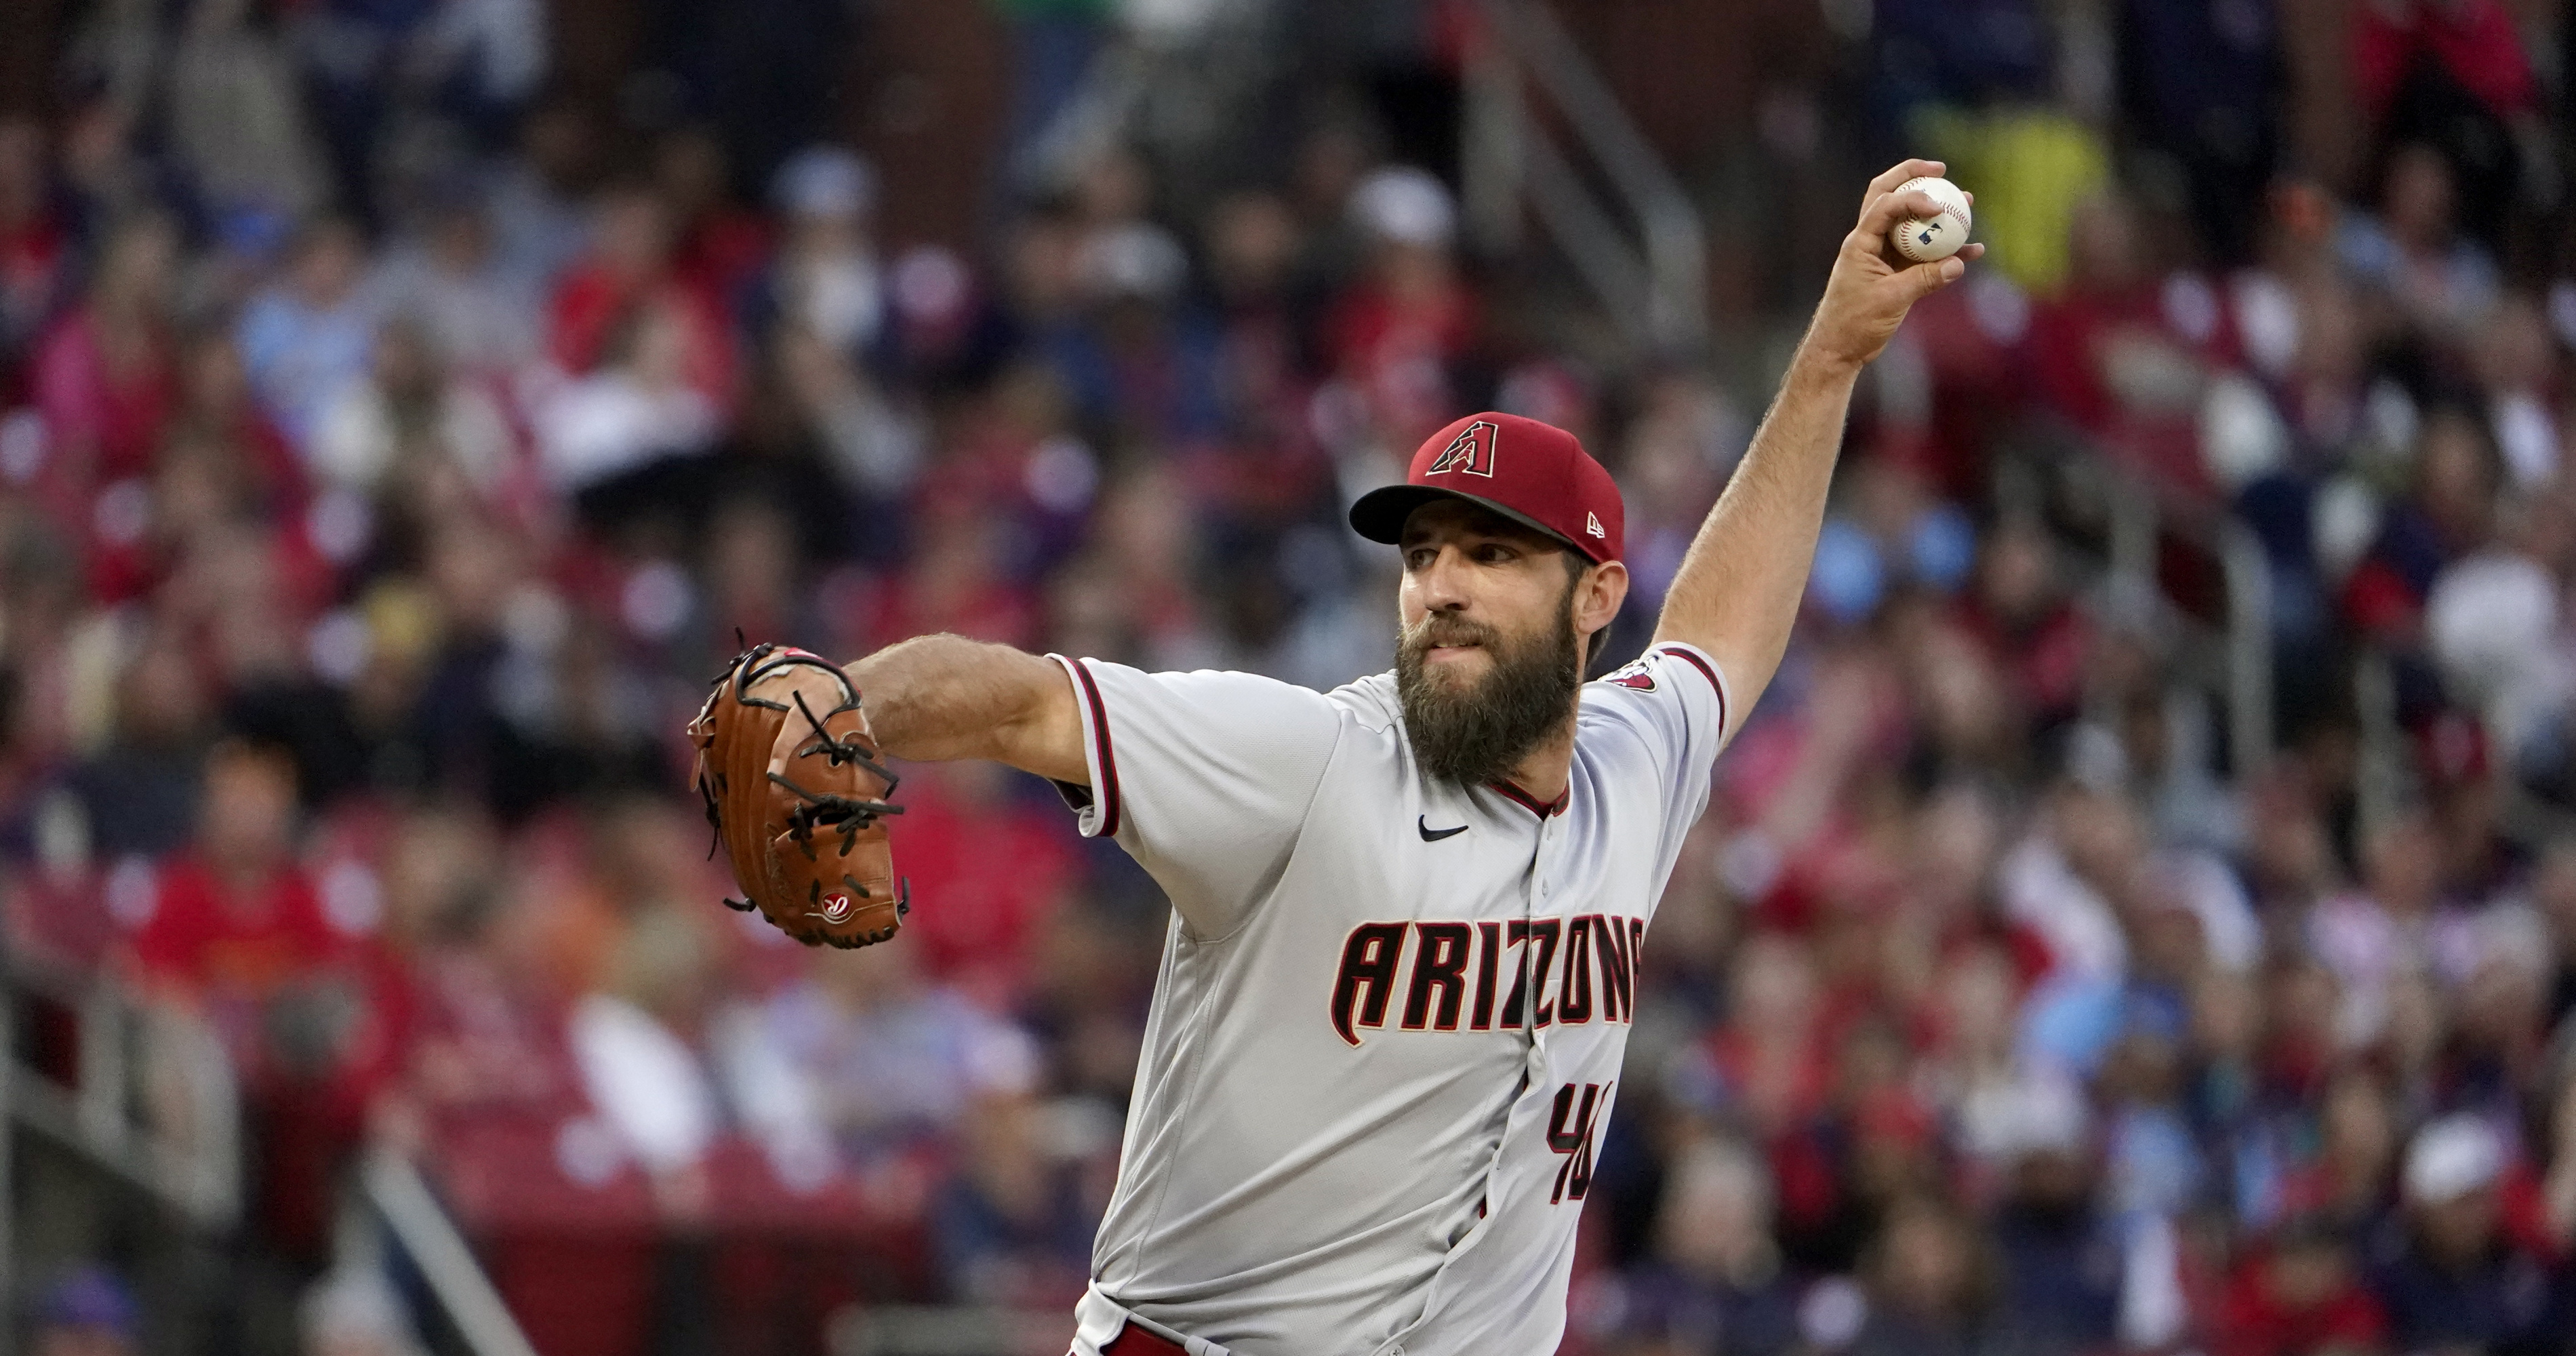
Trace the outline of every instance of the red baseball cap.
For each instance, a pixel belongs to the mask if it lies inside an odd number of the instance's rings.
[[[1619,559],[1624,545],[1624,505],[1615,481],[1570,432],[1511,413],[1484,412],[1463,417],[1428,438],[1414,454],[1406,483],[1378,488],[1360,497],[1348,514],[1353,529],[1369,540],[1395,545],[1412,510],[1441,497],[1464,499],[1556,539],[1596,563]]]

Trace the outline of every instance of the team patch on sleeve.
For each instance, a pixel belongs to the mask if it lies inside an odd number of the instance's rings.
[[[1640,658],[1606,676],[1602,681],[1639,691],[1651,692],[1657,690],[1657,683],[1648,658]]]

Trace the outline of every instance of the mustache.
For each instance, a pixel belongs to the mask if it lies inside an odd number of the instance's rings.
[[[1418,655],[1432,648],[1471,645],[1500,649],[1500,634],[1494,627],[1451,614],[1433,613],[1403,630],[1402,645],[1408,652]]]

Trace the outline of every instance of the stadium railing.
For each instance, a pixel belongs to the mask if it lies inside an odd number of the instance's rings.
[[[1516,248],[1524,202],[1613,321],[1640,347],[1665,353],[1698,357],[1709,339],[1705,232],[1697,207],[1555,14],[1537,0],[1479,0],[1466,71],[1462,137],[1462,199],[1479,244],[1498,255]],[[1535,115],[1530,95],[1543,95],[1609,192],[1603,195],[1551,133],[1552,122]]]

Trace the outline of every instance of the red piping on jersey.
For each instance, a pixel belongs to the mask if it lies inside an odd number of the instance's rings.
[[[1728,728],[1728,716],[1726,691],[1710,664],[1698,654],[1682,648],[1668,646],[1662,649],[1661,653],[1687,660],[1707,678],[1718,699],[1718,728],[1721,734]]]
[[[1080,679],[1088,705],[1095,735],[1102,786],[1097,788],[1101,810],[1099,836],[1115,838],[1119,828],[1121,805],[1109,725],[1102,699],[1093,677],[1084,663],[1077,659],[1071,666]]]
[[[1506,781],[1497,780],[1487,784],[1489,788],[1517,803],[1542,818],[1549,817],[1563,813],[1567,806],[1570,795],[1570,786],[1551,803],[1542,803],[1518,787]]]

